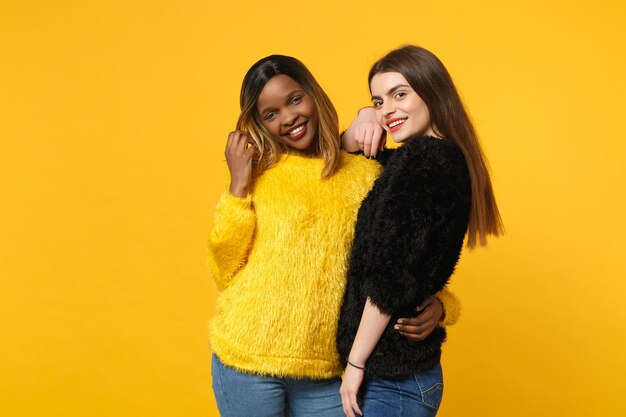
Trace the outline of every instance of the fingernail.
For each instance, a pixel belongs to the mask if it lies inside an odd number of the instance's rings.
[[[405,322],[401,319],[399,319],[398,322],[399,324],[403,324]]]
[[[395,330],[399,330],[399,326],[397,325],[395,325],[394,328]]]

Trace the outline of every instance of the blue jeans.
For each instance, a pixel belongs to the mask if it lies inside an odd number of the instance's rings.
[[[437,364],[433,369],[417,373],[408,377],[366,379],[361,387],[360,396],[360,405],[364,417],[434,417],[437,413],[443,394],[443,377],[441,365]]]
[[[271,377],[252,374],[238,371],[223,364],[214,353],[212,361],[212,386],[221,417],[247,417],[251,416],[260,417],[344,417],[339,390],[342,380],[338,378],[319,380]]]

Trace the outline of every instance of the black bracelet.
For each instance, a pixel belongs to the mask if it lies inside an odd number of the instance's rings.
[[[351,366],[360,370],[365,371],[365,366],[361,367],[361,366],[356,365],[348,360],[347,359],[347,363]]]

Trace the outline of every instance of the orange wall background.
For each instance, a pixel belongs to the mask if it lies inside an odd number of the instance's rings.
[[[0,387],[0,416],[217,416],[210,385],[210,356],[205,329],[217,295],[206,268],[206,239],[215,203],[227,176],[222,147],[237,118],[239,86],[244,73],[254,61],[273,52],[297,56],[309,66],[338,108],[343,128],[348,125],[356,109],[369,103],[366,75],[370,65],[385,52],[404,43],[416,43],[434,51],[448,67],[474,119],[492,167],[495,188],[508,234],[485,249],[464,254],[451,286],[464,303],[462,320],[450,330],[443,356],[446,390],[440,416],[612,416],[626,409],[626,352],[625,182],[626,142],[623,111],[626,94],[626,2],[603,0],[572,3],[561,0],[512,2],[446,0],[392,4],[368,0],[343,2],[241,1],[4,1],[0,2]]]

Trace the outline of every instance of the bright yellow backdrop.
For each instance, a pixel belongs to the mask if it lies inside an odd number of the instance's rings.
[[[496,191],[508,234],[485,250],[464,254],[452,287],[463,301],[462,321],[450,330],[444,353],[446,391],[440,416],[614,416],[626,409],[626,269],[624,259],[626,228],[624,102],[626,95],[626,5],[622,0],[577,2],[534,0],[520,2],[472,1],[388,2],[364,0],[347,2],[239,1],[2,1],[0,8],[0,416],[217,416],[210,386],[210,354],[206,341],[206,324],[212,313],[216,294],[207,272],[205,239],[216,200],[227,177],[222,148],[238,114],[238,86],[251,63],[272,52],[295,55],[306,63],[335,102],[345,128],[357,108],[368,103],[366,76],[369,65],[385,52],[403,43],[415,43],[433,50],[449,68],[476,123],[492,167]]]

